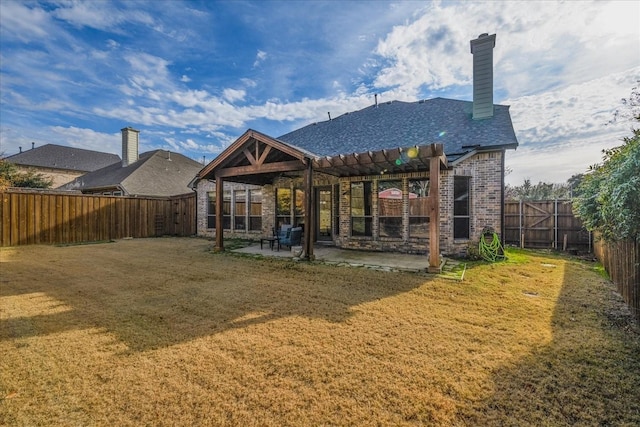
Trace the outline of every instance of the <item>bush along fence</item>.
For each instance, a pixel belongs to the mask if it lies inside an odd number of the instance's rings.
[[[594,253],[605,269],[616,286],[618,291],[630,308],[636,319],[640,324],[640,239],[612,242],[597,239],[594,246]]]
[[[504,221],[504,244],[527,248],[552,249],[569,251],[592,252],[592,234],[586,230],[581,221],[573,214],[571,200],[556,200],[534,201],[506,201],[504,207],[505,216]]]
[[[9,189],[0,192],[0,247],[30,244],[58,244],[88,242],[127,238],[139,238],[169,235],[176,236],[188,236],[196,234],[196,202],[195,193],[167,198],[148,198],[90,195],[49,191]]]

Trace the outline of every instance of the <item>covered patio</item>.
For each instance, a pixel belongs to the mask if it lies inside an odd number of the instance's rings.
[[[429,224],[428,270],[432,272],[439,272],[441,267],[439,246],[440,242],[440,171],[448,167],[442,144],[434,144],[329,156],[318,156],[310,152],[253,130],[248,130],[199,173],[198,179],[207,179],[215,181],[216,200],[223,200],[224,182],[231,182],[265,186],[282,177],[302,179],[304,196],[304,216],[303,220],[304,236],[302,243],[304,259],[314,260],[318,255],[314,246],[319,233],[317,207],[317,201],[314,195],[314,180],[325,181],[329,178],[338,179],[419,172],[429,174],[429,185],[427,201]],[[216,215],[215,251],[224,251],[224,235],[222,203],[216,203],[215,210]],[[267,218],[263,225],[263,233],[267,234],[270,229],[275,227],[274,219]],[[425,256],[418,256],[424,264]]]

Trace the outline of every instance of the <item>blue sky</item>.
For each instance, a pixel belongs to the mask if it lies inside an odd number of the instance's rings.
[[[622,137],[630,135],[631,121],[609,122],[640,79],[640,1],[509,2],[313,1],[51,1],[0,1],[0,153],[6,155],[50,143],[121,154],[120,129],[128,125],[140,130],[141,152],[162,147],[207,163],[250,127],[275,137],[305,125],[369,106],[375,99],[411,101],[436,97],[472,100],[470,40],[482,33],[498,34],[494,56],[494,102],[509,105],[520,147],[507,155],[508,183],[519,185],[526,177],[533,181],[562,182],[602,159],[602,149],[619,145]]]

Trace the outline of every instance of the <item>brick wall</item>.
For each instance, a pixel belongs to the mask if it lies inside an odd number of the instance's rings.
[[[453,170],[441,174],[441,248],[444,253],[457,254],[465,253],[470,242],[477,242],[481,235],[483,228],[488,226],[493,228],[499,233],[501,232],[502,218],[501,219],[502,207],[501,193],[502,189],[502,160],[503,152],[489,152],[475,155],[455,166]],[[454,176],[465,176],[470,177],[471,192],[470,197],[470,239],[458,240],[453,240],[453,208]]]
[[[480,153],[462,161],[451,170],[441,171],[439,175],[440,183],[440,249],[443,254],[465,254],[469,244],[478,241],[484,227],[489,226],[500,232],[502,223],[501,219],[502,161],[503,152]],[[339,192],[339,235],[334,237],[335,246],[352,249],[427,254],[429,249],[429,238],[413,238],[409,236],[408,217],[409,207],[407,201],[402,204],[403,218],[402,238],[390,238],[380,237],[377,218],[378,200],[378,183],[380,176],[345,178],[339,179],[316,173],[314,177],[314,187],[338,184]],[[371,237],[351,237],[351,181],[372,181],[372,213],[374,217]],[[470,176],[470,239],[453,240],[453,234],[454,176]],[[304,188],[303,178],[278,178],[273,184],[262,186],[262,234],[268,234],[276,224],[276,188]],[[215,237],[215,230],[207,228],[207,220],[208,192],[215,191],[215,182],[201,181],[198,185],[198,235]],[[408,179],[429,179],[429,172],[385,175],[384,179],[402,180],[402,193],[406,196],[409,192]],[[254,232],[237,234],[227,230],[224,235],[230,237],[240,235],[244,237],[256,236],[261,233]],[[245,185],[225,183],[225,188],[244,189]]]
[[[215,181],[202,180],[197,183],[197,235],[211,238],[215,238],[215,228],[208,228],[208,193],[215,193],[216,189]],[[254,236],[258,236],[264,233],[264,230],[270,230],[270,226],[265,226],[265,219],[269,219],[265,215],[265,189],[258,186],[247,185],[243,184],[228,182],[224,182],[224,190],[242,190],[261,189],[263,194],[262,211],[262,231],[250,231],[224,230],[224,237],[241,237],[245,238]]]

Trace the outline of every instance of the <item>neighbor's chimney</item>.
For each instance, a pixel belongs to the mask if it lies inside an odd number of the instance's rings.
[[[490,36],[485,32],[476,39],[470,42],[473,59],[473,119],[483,119],[493,117],[493,49],[495,45],[496,34]]]
[[[137,161],[138,159],[139,137],[139,131],[134,129],[130,127],[125,128],[121,129],[122,135],[122,166],[125,167]]]

